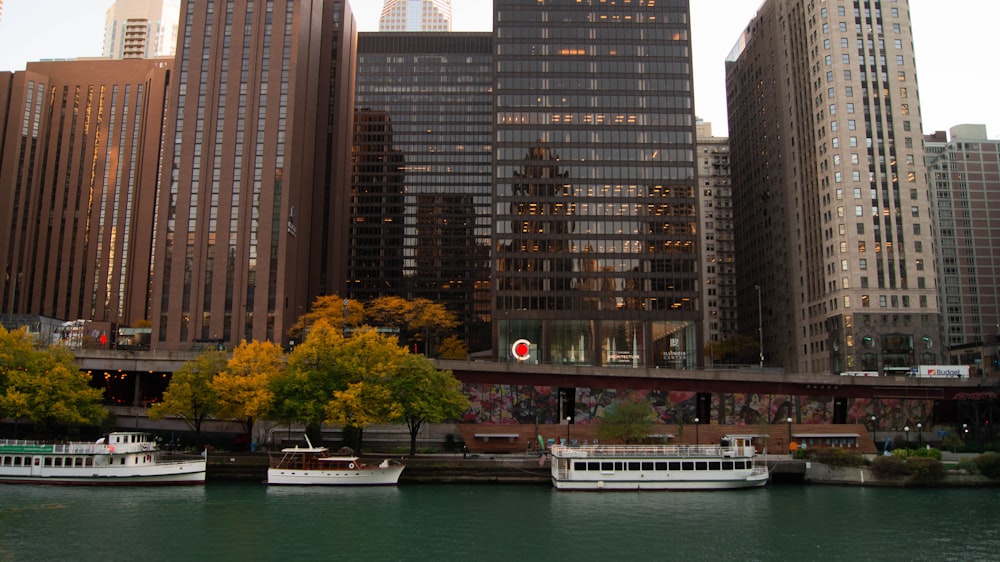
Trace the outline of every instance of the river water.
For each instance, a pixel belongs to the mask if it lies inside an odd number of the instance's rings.
[[[911,490],[772,484],[762,489],[716,492],[556,492],[546,486],[410,484],[385,488],[282,488],[246,483],[210,483],[205,486],[161,488],[86,488],[0,485],[0,560],[350,560],[763,560],[1000,560],[1000,488]]]

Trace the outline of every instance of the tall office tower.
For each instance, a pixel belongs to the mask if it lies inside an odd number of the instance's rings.
[[[703,283],[703,330],[708,362],[714,364],[721,360],[732,359],[732,346],[725,343],[733,341],[738,332],[737,319],[735,249],[732,187],[729,170],[729,138],[713,136],[711,124],[698,121],[696,129],[697,133],[698,186],[701,192],[700,203],[700,240],[703,256],[701,268]]]
[[[404,31],[409,32],[451,32],[452,12],[451,0],[385,0],[379,23],[379,31],[384,32]]]
[[[162,349],[188,348],[198,340],[233,345],[243,340],[287,341],[286,330],[308,307],[322,283],[338,283],[344,272],[329,269],[344,223],[335,214],[347,212],[351,107],[347,100],[353,86],[354,22],[348,3],[337,0],[190,0],[183,3],[176,80],[172,81],[172,104],[155,228],[152,312],[153,345]]]
[[[984,371],[994,373],[998,370],[996,361],[1000,348],[1000,257],[996,250],[998,240],[997,227],[1000,217],[993,205],[1000,199],[1000,140],[988,140],[986,125],[960,125],[950,128],[950,141],[943,131],[926,138],[931,195],[936,231],[937,284],[940,288],[938,299],[943,319],[943,344],[949,351],[949,364],[980,365]]]
[[[934,363],[941,355],[932,231],[908,2],[904,0],[830,0],[822,3],[802,0],[767,0],[747,27],[726,63],[730,142],[736,225],[739,313],[744,333],[761,336],[762,364],[803,372],[877,371],[886,374],[908,373],[917,364]]]
[[[179,19],[179,4],[177,0],[116,0],[106,12],[105,35],[102,56],[115,59],[135,58],[173,57],[176,47]]]
[[[693,101],[688,0],[609,2],[566,0],[497,0],[494,5],[497,64],[494,187],[495,327],[500,359],[529,355],[528,362],[639,367],[692,367],[700,362],[699,326],[701,321]],[[527,340],[522,353],[512,351],[512,342]]]
[[[388,295],[410,298],[426,298],[444,305],[461,319],[460,335],[473,352],[490,349],[490,284],[492,124],[492,37],[490,33],[362,33],[358,40],[357,79],[349,263],[349,296],[362,301]]]
[[[107,331],[115,324],[128,325],[145,318],[151,246],[150,223],[152,219],[165,114],[168,78],[172,62],[163,59],[118,61],[90,60],[28,63],[26,70],[9,75],[10,97],[0,101],[6,112],[0,121],[3,139],[0,143],[0,261],[5,267],[1,281],[0,312],[41,315],[62,320],[84,320],[102,323]]]

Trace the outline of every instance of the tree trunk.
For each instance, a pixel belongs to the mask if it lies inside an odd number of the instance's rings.
[[[417,435],[422,424],[423,423],[419,420],[408,419],[407,421],[410,437],[410,449],[409,456],[412,457],[416,455],[416,441]]]

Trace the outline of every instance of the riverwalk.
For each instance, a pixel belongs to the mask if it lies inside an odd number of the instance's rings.
[[[535,454],[500,454],[490,455],[457,453],[453,454],[430,454],[406,457],[383,455],[364,455],[367,463],[376,464],[385,458],[393,458],[407,465],[398,482],[402,484],[425,483],[480,483],[549,485],[551,480],[548,458]],[[795,484],[822,484],[864,486],[906,486],[906,479],[882,479],[873,474],[868,467],[832,467],[819,463],[793,458],[789,455],[771,455],[764,458],[768,465],[773,482]],[[267,483],[268,453],[233,453],[220,452],[208,454],[207,481],[239,481]],[[939,485],[944,487],[999,486],[1000,482],[976,475],[950,472]],[[972,455],[957,455],[945,452],[943,461],[950,464]]]

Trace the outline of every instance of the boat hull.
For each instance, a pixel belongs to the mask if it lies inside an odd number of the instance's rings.
[[[268,468],[268,485],[306,485],[329,486],[363,486],[396,485],[404,467],[400,466],[391,466],[384,468],[377,467],[355,470],[337,470]]]
[[[642,490],[665,491],[701,491],[742,489],[760,487],[764,486],[768,481],[768,474],[752,474],[742,478],[677,480],[668,478],[660,479],[638,479],[632,476],[623,475],[616,479],[612,478],[600,480],[559,480],[553,477],[552,482],[555,489],[571,491],[627,491]]]
[[[96,467],[52,468],[32,471],[29,467],[3,467],[0,471],[0,483],[9,484],[27,484],[85,486],[139,486],[194,485],[205,484],[206,462],[202,460],[173,462],[137,467]]]

